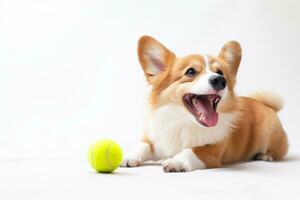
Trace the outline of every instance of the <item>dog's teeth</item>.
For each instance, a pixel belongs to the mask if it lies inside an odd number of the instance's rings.
[[[218,98],[216,98],[214,101],[215,105],[216,104],[221,100]]]
[[[194,106],[197,106],[197,100],[196,99],[192,99],[192,102]]]
[[[204,119],[204,114],[202,113],[200,113],[200,116],[199,118],[202,122]]]

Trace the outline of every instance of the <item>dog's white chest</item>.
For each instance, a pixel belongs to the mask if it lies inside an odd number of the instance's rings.
[[[157,159],[163,159],[168,158],[173,156],[181,151],[186,148],[190,148],[198,146],[202,146],[208,144],[212,144],[218,142],[223,139],[226,135],[230,133],[230,129],[232,126],[233,118],[233,114],[221,114],[217,126],[208,128],[199,126],[192,116],[181,107],[177,105],[167,105],[169,106],[164,106],[149,113],[146,119],[146,131],[150,140],[153,142],[155,157]]]

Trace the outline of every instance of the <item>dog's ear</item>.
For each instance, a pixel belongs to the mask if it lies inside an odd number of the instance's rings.
[[[173,53],[164,46],[159,42],[153,38],[149,36],[144,36],[139,39],[138,46],[138,58],[148,82],[152,84],[156,77],[158,75],[167,70],[174,62],[176,58],[175,54]]]
[[[225,61],[229,69],[229,72],[232,74],[230,75],[236,76],[238,70],[242,55],[242,52],[240,44],[236,41],[230,41],[226,43],[221,50],[219,57],[220,58]]]

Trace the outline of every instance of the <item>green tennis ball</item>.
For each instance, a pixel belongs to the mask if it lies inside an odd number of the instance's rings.
[[[121,164],[122,160],[122,150],[120,146],[118,144],[111,140],[107,139],[103,139],[96,142],[90,146],[88,154],[88,159],[90,164],[97,172],[106,173],[110,173],[117,169],[120,164]]]

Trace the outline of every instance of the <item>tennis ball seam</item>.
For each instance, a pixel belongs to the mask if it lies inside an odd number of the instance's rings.
[[[110,143],[106,149],[105,156],[106,158],[106,162],[110,169],[114,168],[113,167],[113,163],[112,165],[109,155],[110,155],[110,149],[113,144],[113,142],[110,142]]]

